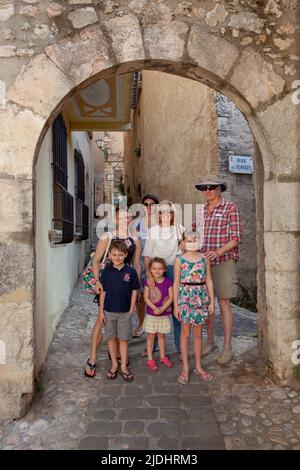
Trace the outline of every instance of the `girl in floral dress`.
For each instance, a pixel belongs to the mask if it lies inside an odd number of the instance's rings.
[[[213,377],[202,368],[201,362],[202,342],[202,332],[204,324],[208,318],[214,311],[214,294],[210,264],[204,255],[200,253],[200,237],[198,233],[190,231],[184,234],[184,254],[176,258],[174,266],[174,282],[173,286],[174,296],[174,315],[181,323],[181,329],[180,346],[183,362],[182,372],[178,378],[178,382],[185,385],[189,379],[189,339],[191,329],[193,325],[195,364],[194,374],[209,382]]]

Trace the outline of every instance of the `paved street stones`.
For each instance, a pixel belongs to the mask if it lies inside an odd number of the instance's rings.
[[[228,366],[222,368],[215,363],[217,352],[205,359],[204,365],[214,376],[213,382],[205,383],[191,373],[190,381],[185,387],[175,382],[181,366],[173,345],[172,335],[167,336],[167,351],[174,364],[172,369],[161,368],[155,374],[148,371],[145,362],[138,354],[144,347],[143,340],[132,340],[130,347],[130,367],[135,376],[135,382],[126,384],[119,375],[113,383],[104,376],[109,366],[104,345],[99,355],[96,379],[86,379],[83,375],[83,369],[89,345],[89,337],[95,313],[89,313],[90,305],[85,294],[76,288],[73,295],[72,303],[61,318],[40,380],[41,391],[37,393],[31,411],[22,420],[0,424],[0,449],[144,449],[180,450],[199,449],[294,449],[299,447],[300,435],[299,393],[289,388],[279,388],[260,372],[255,339],[252,335],[256,328],[255,315],[248,312],[246,322],[244,310],[235,306],[235,336],[234,340],[235,358]],[[217,315],[217,336],[222,334],[220,319]],[[247,336],[242,336],[243,325],[247,325]],[[216,339],[221,349],[221,337]],[[192,348],[191,359],[193,367]]]

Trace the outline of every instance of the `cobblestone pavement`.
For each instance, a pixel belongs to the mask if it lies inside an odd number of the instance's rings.
[[[145,359],[139,357],[138,352],[144,349],[144,337],[130,343],[130,367],[137,379],[132,383],[126,384],[119,375],[115,381],[110,381],[103,376],[109,365],[106,356],[106,344],[100,350],[96,380],[84,378],[83,369],[89,347],[90,334],[97,308],[78,287],[74,291],[70,305],[63,315],[48,353],[48,357],[39,381],[33,404],[28,414],[20,420],[0,424],[0,449],[193,449],[300,449],[300,393],[289,388],[280,388],[259,372],[255,333],[256,326],[255,314],[234,306],[235,316],[234,344],[235,358],[229,366],[219,367],[215,361],[217,353],[204,360],[204,364],[215,377],[208,385],[193,375],[187,387],[176,384],[176,378],[180,370],[180,363],[172,345],[172,334],[167,337],[167,349],[175,363],[172,369],[161,368],[158,372],[152,373],[145,368]],[[216,333],[220,334],[219,320]],[[217,340],[221,348],[221,336]]]

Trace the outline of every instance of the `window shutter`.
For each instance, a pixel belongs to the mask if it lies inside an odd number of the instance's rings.
[[[84,161],[82,155],[79,151],[75,149],[74,153],[75,163],[75,191],[77,199],[79,199],[83,204],[85,201],[85,168]]]
[[[53,172],[54,184],[55,184],[67,190],[67,129],[64,123],[61,113],[55,120],[52,127],[53,137],[53,143],[52,147],[53,155]]]
[[[87,205],[83,204],[82,205],[82,240],[87,240],[89,237],[89,208]]]

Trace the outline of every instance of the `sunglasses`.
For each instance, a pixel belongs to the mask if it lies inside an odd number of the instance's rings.
[[[143,205],[146,207],[153,206],[157,204],[155,203],[144,203]]]
[[[219,186],[221,185],[216,185],[212,184],[210,185],[201,185],[197,188],[201,191],[214,190]]]

